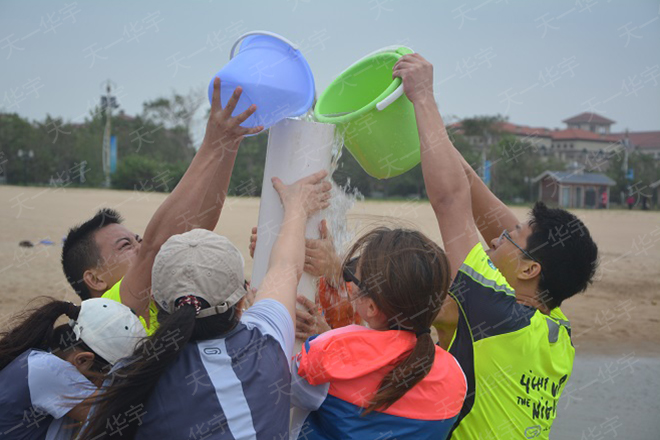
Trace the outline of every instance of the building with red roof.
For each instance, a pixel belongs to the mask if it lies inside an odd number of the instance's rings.
[[[600,134],[609,134],[611,125],[616,122],[595,113],[588,112],[584,112],[580,114],[564,120],[562,121],[566,124],[568,129],[577,129]]]
[[[611,132],[611,125],[616,122],[595,113],[585,112],[562,121],[567,125],[564,129],[552,129],[544,127],[533,127],[511,123],[507,121],[495,123],[494,133],[490,133],[487,140],[484,136],[467,136],[468,141],[473,145],[484,148],[488,142],[498,142],[501,135],[505,133],[515,136],[520,142],[529,144],[537,151],[543,155],[552,155],[566,161],[577,161],[588,169],[605,170],[608,166],[609,159],[615,155],[623,152],[626,147],[649,155],[655,159],[660,161],[660,131],[631,132],[617,133]],[[453,124],[450,128],[460,132],[462,127],[460,122]]]
[[[631,148],[641,153],[651,156],[656,160],[660,160],[660,131],[643,131],[641,132],[635,132],[613,133],[612,135],[619,138],[624,142],[625,142],[626,137]]]

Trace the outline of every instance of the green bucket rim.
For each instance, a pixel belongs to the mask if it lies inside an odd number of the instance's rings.
[[[357,61],[340,73],[324,91],[319,97],[314,108],[314,115],[317,121],[323,123],[342,124],[356,119],[371,111],[376,108],[377,103],[381,101],[394,92],[395,89],[401,85],[402,79],[397,77],[393,81],[384,91],[368,104],[359,109],[344,115],[329,116],[318,113],[319,105],[326,96],[328,92],[339,78],[355,70],[360,66],[361,62],[373,56],[390,54],[400,58],[404,55],[414,53],[412,50],[406,47],[400,47],[395,50],[373,53],[364,58]]]

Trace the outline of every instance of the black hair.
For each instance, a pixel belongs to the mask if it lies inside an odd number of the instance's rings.
[[[532,256],[538,260],[542,268],[542,275],[539,282],[538,292],[539,298],[550,310],[560,306],[564,300],[584,291],[592,283],[598,264],[598,248],[584,223],[573,214],[563,209],[547,207],[543,202],[537,202],[531,212],[531,219],[529,223],[532,232],[528,238],[526,249]]]
[[[91,294],[83,278],[85,271],[97,265],[101,259],[100,250],[95,240],[95,233],[103,227],[112,224],[121,224],[124,220],[117,211],[109,208],[102,208],[92,218],[83,223],[73,227],[69,231],[63,245],[62,256],[62,265],[65,276],[74,290],[82,300],[90,299]]]
[[[67,351],[77,349],[94,353],[83,341],[77,339],[69,323],[54,327],[55,322],[63,315],[71,319],[77,319],[81,308],[69,302],[56,300],[48,297],[48,302],[41,307],[23,312],[15,317],[19,323],[11,329],[0,334],[0,371],[28,349],[35,349],[48,351],[63,358]],[[109,363],[95,353],[95,359],[91,370],[100,373],[109,366]]]
[[[159,328],[153,335],[143,340],[136,348],[126,365],[113,372],[109,386],[104,384],[103,389],[95,401],[96,405],[93,413],[89,416],[86,428],[79,435],[78,440],[102,439],[107,430],[107,421],[124,414],[132,408],[145,405],[161,376],[178,357],[188,342],[200,341],[219,337],[235,328],[240,318],[236,304],[224,313],[197,319],[195,306],[182,303],[171,315],[159,308]],[[139,418],[134,418],[122,431],[122,437],[133,438],[140,424]],[[204,300],[197,297],[203,309],[211,306]]]

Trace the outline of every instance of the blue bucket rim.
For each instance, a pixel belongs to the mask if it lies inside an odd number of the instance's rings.
[[[317,95],[315,85],[315,80],[310,66],[297,45],[281,35],[269,31],[257,30],[244,33],[235,41],[230,52],[230,60],[234,58],[237,54],[241,52],[242,42],[249,36],[261,36],[274,38],[279,40],[289,46],[296,54],[296,58],[301,63],[304,70],[307,75],[308,80],[311,90],[311,96],[306,102],[302,108],[295,111],[291,116],[299,116],[306,113],[313,105]]]

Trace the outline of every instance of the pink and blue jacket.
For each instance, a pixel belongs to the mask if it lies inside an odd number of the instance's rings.
[[[308,340],[304,345],[301,353],[294,357],[292,364],[292,404],[294,408],[291,438],[303,440],[324,439],[370,439],[405,438],[441,440],[446,438],[459,413],[465,398],[467,387],[465,375],[454,357],[440,347],[435,346],[435,359],[429,374],[387,409],[373,412],[365,416],[361,414],[377,391],[383,378],[400,362],[408,356],[416,343],[416,337],[412,332],[398,330],[378,331],[355,325],[333,330]]]

